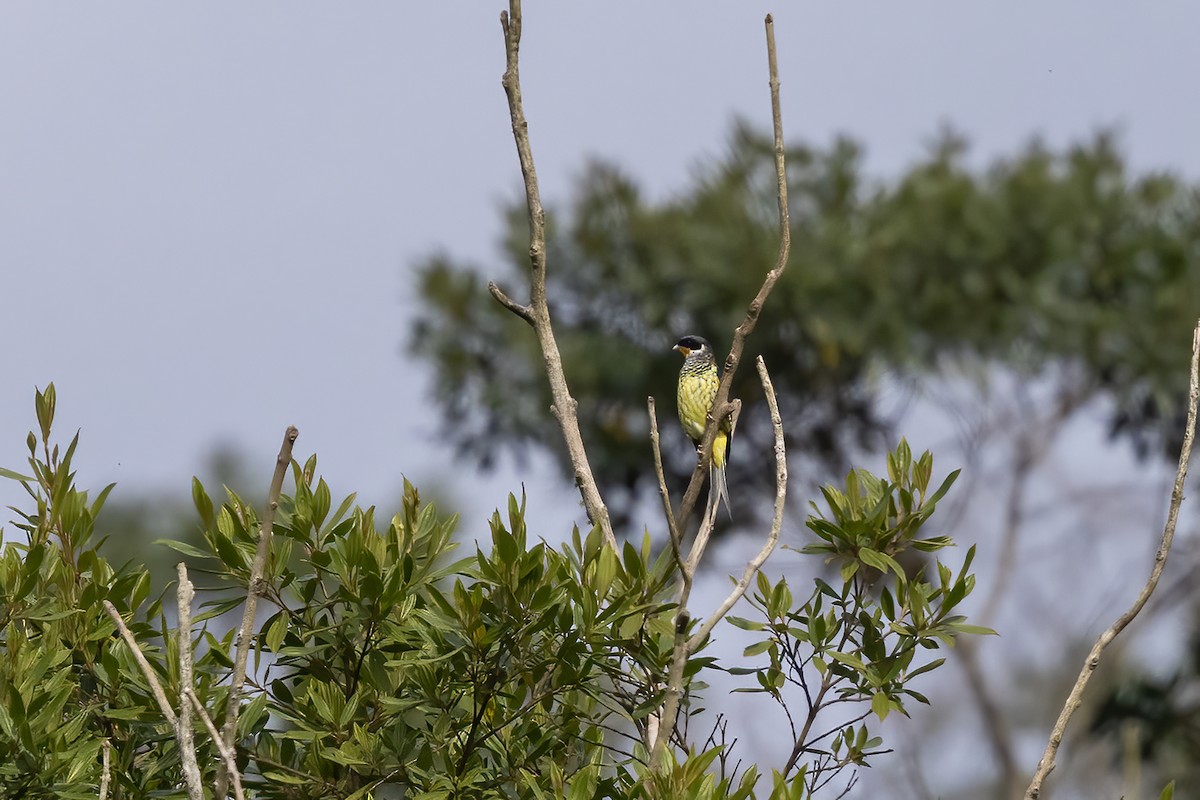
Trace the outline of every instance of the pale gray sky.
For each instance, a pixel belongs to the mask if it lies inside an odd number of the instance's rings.
[[[497,205],[520,187],[500,79],[503,55],[496,3],[111,3],[97,4],[0,4],[0,268],[6,340],[0,385],[0,465],[21,466],[34,384],[58,383],[61,431],[82,426],[81,477],[86,483],[184,489],[214,440],[232,440],[262,463],[265,475],[285,424],[301,427],[300,452],[318,451],[336,486],[383,500],[405,472],[415,480],[453,474],[454,464],[429,435],[435,419],[424,398],[424,372],[401,359],[412,263],[438,248],[487,264],[499,234]],[[1008,152],[1036,131],[1059,143],[1117,123],[1134,164],[1200,173],[1200,107],[1191,102],[1200,7],[1184,2],[1145,4],[1079,1],[1022,6],[1009,4],[527,3],[522,67],[527,110],[545,197],[561,200],[585,157],[598,154],[621,163],[656,193],[679,190],[698,160],[721,149],[735,113],[764,125],[769,116],[761,16],[776,11],[787,137],[824,142],[841,130],[867,142],[872,169],[893,172],[914,158],[937,127],[947,121],[970,134],[979,155]],[[487,482],[478,499],[480,515],[518,483],[515,476]],[[0,501],[20,498],[6,485]]]
[[[499,202],[518,193],[519,174],[499,78],[504,63],[497,3],[110,3],[5,3],[0,6],[0,285],[5,343],[0,363],[0,465],[22,468],[34,385],[58,384],[60,436],[81,426],[80,477],[84,485],[187,492],[188,480],[216,441],[233,441],[260,467],[264,489],[284,426],[300,426],[299,453],[317,451],[336,492],[360,490],[367,501],[386,501],[404,473],[415,481],[452,481],[466,502],[468,529],[528,478],[534,518],[549,535],[577,513],[572,493],[525,473],[474,479],[435,444],[436,417],[425,398],[425,372],[402,359],[413,263],[438,249],[485,265],[496,256]],[[722,149],[734,114],[766,126],[769,115],[762,16],[775,10],[787,139],[823,142],[843,131],[866,143],[871,170],[888,175],[913,160],[940,125],[949,123],[970,135],[977,159],[1010,152],[1036,132],[1058,145],[1116,124],[1133,165],[1200,175],[1200,106],[1194,102],[1200,6],[1192,2],[906,3],[685,2],[584,4],[528,1],[522,79],[544,198],[561,200],[588,155],[616,160],[658,195],[682,189],[695,164]],[[0,506],[23,501],[21,491],[0,483]]]

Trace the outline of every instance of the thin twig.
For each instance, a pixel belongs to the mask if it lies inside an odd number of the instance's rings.
[[[135,659],[147,680],[154,696],[164,716],[174,731],[178,726],[178,719],[167,698],[162,686],[152,668],[142,652],[136,640],[117,610],[110,601],[104,599],[103,604],[106,611],[116,624],[123,639],[132,652]]]
[[[236,800],[244,800],[244,792],[236,761],[236,754],[234,750],[226,748],[213,721],[191,687],[185,687],[184,694],[190,702],[190,707],[194,708],[204,724],[225,765],[228,772],[232,777],[233,790]]]
[[[111,746],[110,742],[107,738],[102,741],[102,771],[99,792],[99,800],[107,800],[110,780],[111,776],[110,765]]]
[[[763,359],[760,355],[756,360],[756,365],[770,411],[775,437],[774,449],[776,460],[776,492],[773,521],[766,541],[756,556],[748,562],[742,577],[729,595],[689,641],[689,651],[695,652],[719,622],[744,595],[755,575],[773,552],[779,541],[784,514],[788,477],[785,442],[781,416],[775,392]]]
[[[552,411],[560,424],[573,468],[574,478],[591,523],[600,527],[607,542],[615,550],[617,545],[608,512],[600,493],[586,453],[577,417],[577,402],[570,393],[552,326],[546,295],[546,255],[544,214],[522,101],[519,73],[519,53],[522,25],[520,0],[509,0],[509,11],[499,15],[505,38],[506,66],[502,81],[508,100],[514,138],[518,153],[526,195],[530,234],[530,305],[524,306],[512,300],[494,283],[489,284],[489,290],[500,303],[532,326],[538,339],[553,398]]]
[[[779,221],[779,249],[774,268],[768,272],[760,289],[750,304],[745,317],[734,333],[731,349],[725,361],[724,369],[705,432],[698,450],[698,460],[678,511],[675,516],[679,530],[684,531],[697,502],[708,466],[712,446],[721,420],[734,411],[728,400],[733,376],[739,366],[746,339],[755,328],[764,303],[786,267],[790,250],[790,227],[787,194],[786,167],[773,17],[769,14],[765,18],[772,113]]]
[[[495,282],[489,281],[488,286],[489,291],[496,300],[507,309],[525,321],[532,326],[535,324],[532,310],[529,306],[520,304],[513,300],[505,294]]]
[[[660,437],[657,422],[655,400],[650,395],[647,399],[651,442],[655,468],[658,481],[660,494],[667,523],[670,542],[676,564],[682,573],[685,567],[681,552],[682,544],[679,530],[676,524],[669,493],[666,484],[660,446]]]
[[[1089,654],[1053,728],[1043,755],[1024,796],[1026,800],[1038,800],[1043,782],[1055,766],[1055,758],[1072,715],[1081,703],[1083,693],[1104,649],[1127,627],[1143,608],[1155,589],[1163,572],[1172,543],[1184,494],[1184,489],[1196,426],[1197,408],[1200,403],[1200,321],[1193,332],[1192,356],[1190,368],[1189,399],[1187,418],[1177,471],[1166,522],[1150,575],[1132,606],[1098,637]]]
[[[191,635],[191,604],[194,598],[194,588],[188,577],[185,562],[177,564],[178,583],[177,592],[178,628],[176,639],[178,654],[181,692],[189,692],[193,684],[193,659]],[[182,769],[189,797],[195,800],[203,800],[203,786],[197,759],[192,722],[192,710],[189,703],[181,700],[177,729],[177,735]]]
[[[285,476],[292,459],[293,446],[298,436],[298,428],[290,425],[286,430],[276,463],[272,481],[269,490],[266,510],[260,526],[256,555],[248,582],[247,595],[242,621],[238,631],[235,664],[229,691],[228,704],[222,732],[222,741],[225,749],[233,750],[242,689],[245,682],[250,644],[255,620],[258,596],[263,592],[264,573],[269,552],[274,520]],[[216,785],[216,797],[225,798],[228,787],[228,774],[223,762],[218,770]]]
[[[116,609],[109,600],[103,600],[103,607],[116,624],[123,639],[132,652],[135,659],[147,680],[160,709],[174,732],[180,747],[181,760],[186,760],[183,729],[180,719],[173,710],[161,684],[130,630]],[[185,785],[190,800],[203,800],[203,791],[199,779],[198,766],[195,772],[191,772],[185,763]],[[193,746],[190,750],[193,763],[195,762],[195,752]]]
[[[685,606],[681,604],[677,614],[672,657],[663,704],[659,713],[657,734],[654,739],[650,760],[651,772],[657,770],[662,764],[663,755],[674,730],[676,718],[683,693],[683,675],[687,660],[687,630],[690,624],[690,616]],[[690,577],[686,580],[685,586],[690,589],[691,582]],[[648,772],[647,779],[651,776]]]
[[[696,536],[691,547],[686,561],[689,577],[694,577],[707,546],[711,534],[715,527],[717,503],[715,487],[710,487],[710,496],[711,500]]]

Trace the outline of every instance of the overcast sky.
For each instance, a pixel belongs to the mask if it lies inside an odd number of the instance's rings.
[[[453,482],[472,526],[528,478],[533,516],[550,532],[581,516],[571,493],[526,473],[474,478],[437,447],[424,370],[403,358],[414,263],[437,250],[486,266],[497,255],[499,203],[518,194],[520,179],[500,80],[504,59],[497,3],[110,2],[101,3],[0,3],[0,289],[4,342],[0,364],[0,465],[22,468],[34,385],[58,384],[60,437],[84,429],[78,464],[82,484],[187,493],[188,480],[217,442],[232,442],[251,458],[265,488],[285,425],[299,425],[298,453],[318,452],[336,493],[359,489],[367,501],[387,503],[401,480]],[[682,190],[696,164],[722,150],[735,114],[766,127],[770,118],[762,15],[775,10],[786,138],[824,143],[841,131],[866,143],[871,171],[891,175],[916,158],[943,123],[968,133],[976,162],[1013,150],[1036,133],[1059,145],[1116,125],[1133,166],[1200,176],[1200,105],[1194,101],[1200,5],[1191,2],[907,3],[617,2],[586,4],[529,0],[521,75],[544,199],[561,200],[589,155],[615,160],[658,195]],[[23,493],[4,483],[0,506],[23,501]]]

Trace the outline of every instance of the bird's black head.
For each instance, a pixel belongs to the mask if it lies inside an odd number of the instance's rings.
[[[695,352],[712,351],[708,341],[702,337],[692,335],[688,335],[683,337],[674,345],[673,349],[680,352],[686,358]]]

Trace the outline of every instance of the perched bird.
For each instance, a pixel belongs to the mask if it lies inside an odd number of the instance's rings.
[[[680,339],[673,348],[685,357],[679,375],[677,395],[678,414],[684,430],[697,446],[701,444],[707,424],[707,417],[712,408],[718,390],[719,380],[718,368],[710,344],[702,337],[688,335]],[[731,436],[729,417],[722,420],[712,446],[710,469],[711,495],[717,505],[723,501],[731,516],[725,469],[730,450]]]

